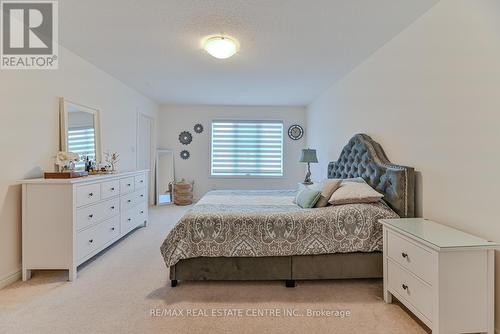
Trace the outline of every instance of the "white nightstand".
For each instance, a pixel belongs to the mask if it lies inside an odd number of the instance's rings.
[[[384,301],[391,303],[394,296],[436,333],[494,333],[494,249],[500,245],[425,219],[411,218],[413,219],[393,219],[379,220],[383,225],[384,249]]]

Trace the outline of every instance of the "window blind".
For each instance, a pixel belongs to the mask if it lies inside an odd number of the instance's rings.
[[[68,130],[68,151],[70,152],[77,153],[81,159],[85,156],[89,156],[90,160],[95,160],[95,144],[94,139],[95,137],[94,132],[94,128],[72,128]],[[76,164],[76,167],[84,167],[84,162],[81,160]]]
[[[283,176],[283,122],[279,121],[212,121],[211,156],[211,176]]]

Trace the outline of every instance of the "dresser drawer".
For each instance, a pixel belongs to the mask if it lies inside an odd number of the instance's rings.
[[[104,220],[116,215],[120,212],[119,208],[120,206],[120,202],[118,198],[110,200],[93,205],[88,207],[77,209],[76,216],[77,230],[80,230],[96,223]]]
[[[127,194],[120,197],[121,210],[122,212],[127,210],[133,207],[137,204],[138,204],[137,194],[135,193],[129,193],[131,194]]]
[[[147,203],[145,202],[138,206],[138,225],[143,224],[148,220],[148,216]]]
[[[90,254],[98,250],[114,239],[119,237],[120,233],[120,223],[119,216],[116,216],[97,225],[89,229],[78,232],[76,237],[77,241],[77,259],[81,259]]]
[[[132,192],[135,190],[135,181],[134,177],[130,177],[126,178],[120,179],[120,194],[124,194]]]
[[[136,204],[141,203],[146,201],[146,190],[144,187],[143,189],[136,191],[135,194]]]
[[[76,206],[79,207],[90,204],[98,202],[101,198],[100,193],[101,185],[97,183],[95,184],[76,186]]]
[[[111,181],[105,182],[101,184],[101,198],[104,199],[112,197],[118,195],[120,192],[120,184],[118,180],[115,180]]]
[[[421,313],[432,322],[432,290],[431,286],[423,282],[391,260],[389,260],[388,263],[387,277],[388,287],[390,291],[399,295],[403,300],[400,301],[407,305],[408,303]]]
[[[125,211],[121,215],[121,231],[123,235],[129,232],[138,226],[143,224],[146,219],[147,221],[147,215],[146,204],[144,203]]]
[[[400,265],[414,273],[415,275],[432,285],[433,258],[433,254],[429,251],[391,232],[389,232],[387,242],[388,256]]]
[[[142,175],[135,176],[135,188],[137,189],[144,188],[146,185],[146,174],[140,174]]]

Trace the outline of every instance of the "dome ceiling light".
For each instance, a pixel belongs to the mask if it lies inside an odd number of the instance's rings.
[[[203,44],[203,48],[212,56],[219,59],[226,59],[232,56],[239,51],[239,44],[237,40],[233,38],[226,36],[219,35],[215,36],[210,36],[204,39]]]

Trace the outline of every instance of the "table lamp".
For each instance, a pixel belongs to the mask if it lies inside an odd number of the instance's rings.
[[[318,162],[315,149],[302,149],[301,157],[300,158],[299,162],[303,162],[307,163],[307,166],[308,170],[304,181],[303,184],[312,184],[311,178],[310,163],[318,163]]]

